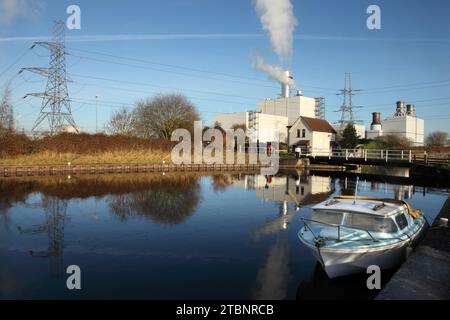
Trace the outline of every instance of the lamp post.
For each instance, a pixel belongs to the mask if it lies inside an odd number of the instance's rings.
[[[99,95],[97,94],[95,95],[96,103],[96,133],[98,133],[98,101]]]

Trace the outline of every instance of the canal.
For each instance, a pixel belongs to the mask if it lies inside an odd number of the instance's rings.
[[[315,260],[299,241],[297,234],[302,225],[300,217],[310,217],[312,206],[332,195],[353,194],[356,183],[355,177],[334,178],[323,174],[315,175],[292,171],[268,178],[255,173],[243,174],[213,174],[209,175],[168,173],[85,176],[0,178],[0,299],[14,298],[23,299],[92,299],[96,298],[113,299],[306,299],[335,298],[370,299],[378,292],[366,290],[366,277],[358,275],[330,281]],[[431,222],[449,195],[449,190],[409,185],[399,185],[360,180],[357,194],[407,199],[414,208],[422,209]],[[69,291],[66,286],[66,268],[70,265],[79,265],[82,275],[82,290]],[[382,273],[382,283],[386,282],[394,272],[390,271]]]

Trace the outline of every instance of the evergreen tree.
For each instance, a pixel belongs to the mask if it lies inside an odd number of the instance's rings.
[[[359,138],[357,134],[356,130],[353,124],[349,123],[345,128],[342,133],[342,136],[340,144],[342,149],[351,149],[355,148],[358,144],[359,142]]]

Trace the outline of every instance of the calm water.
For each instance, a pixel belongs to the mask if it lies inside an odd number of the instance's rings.
[[[161,174],[0,179],[0,298],[36,299],[57,298],[217,299],[295,299],[324,298],[370,298],[376,293],[365,290],[365,277],[353,277],[330,281],[299,241],[296,234],[302,225],[300,217],[310,215],[312,205],[325,199],[332,194],[353,194],[355,181],[351,179],[314,176],[292,172],[269,178],[254,174],[201,176],[197,175]],[[359,195],[381,195],[385,197],[403,197],[409,199],[414,206],[423,210],[430,220],[437,214],[448,195],[446,190],[433,189],[360,181]],[[80,266],[82,273],[82,291],[70,291],[66,289],[66,267],[73,264]],[[385,282],[391,273],[386,273],[383,278]]]

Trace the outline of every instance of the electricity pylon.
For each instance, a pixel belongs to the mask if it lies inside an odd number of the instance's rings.
[[[65,22],[59,20],[54,23],[53,42],[34,42],[31,48],[38,46],[44,47],[50,51],[50,60],[49,67],[45,68],[39,67],[22,68],[19,72],[27,71],[39,74],[47,77],[47,83],[45,93],[27,93],[24,98],[30,96],[41,97],[42,101],[40,113],[33,126],[32,132],[36,133],[39,126],[46,120],[48,121],[50,135],[53,135],[63,130],[64,122],[71,126],[78,132],[71,110],[67,84],[66,54],[65,41]]]
[[[343,103],[338,111],[341,112],[341,119],[342,120],[338,121],[340,131],[342,132],[348,124],[355,124],[355,122],[362,122],[358,120],[355,120],[353,110],[355,108],[362,108],[359,106],[353,106],[353,101],[352,97],[356,94],[353,93],[359,90],[352,89],[351,77],[351,73],[345,73],[345,82],[344,89],[340,91],[339,95],[343,95]]]

